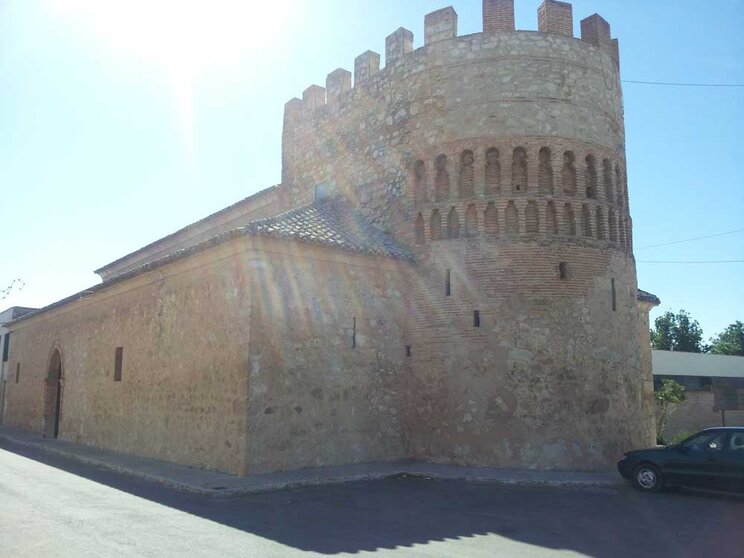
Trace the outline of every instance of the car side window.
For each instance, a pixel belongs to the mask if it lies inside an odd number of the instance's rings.
[[[723,444],[726,432],[710,432],[708,433],[702,433],[689,439],[682,445],[689,450],[695,452],[700,451],[721,451],[723,448]]]
[[[737,452],[744,454],[744,432],[734,432],[731,437],[729,444],[729,450]]]

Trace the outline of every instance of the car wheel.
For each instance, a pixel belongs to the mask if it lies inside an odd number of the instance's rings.
[[[636,467],[633,474],[633,483],[636,488],[644,492],[658,492],[663,486],[661,474],[657,467],[651,464],[646,463]]]

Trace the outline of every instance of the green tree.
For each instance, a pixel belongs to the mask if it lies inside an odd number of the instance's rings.
[[[711,343],[709,347],[710,352],[714,354],[727,355],[733,355],[744,356],[744,323],[737,321],[731,324],[721,333],[711,339]]]
[[[705,352],[706,347],[702,344],[703,332],[698,322],[691,317],[684,309],[675,314],[669,310],[654,321],[655,328],[650,331],[652,348],[659,350],[690,352],[698,353]]]
[[[661,387],[654,394],[655,401],[657,408],[656,416],[657,436],[657,441],[663,444],[665,431],[669,420],[682,402],[686,399],[684,386],[673,380],[664,378],[661,382]]]

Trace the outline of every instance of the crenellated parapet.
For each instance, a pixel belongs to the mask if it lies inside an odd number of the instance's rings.
[[[403,60],[404,56],[413,52],[413,34],[410,30],[400,27],[393,33],[388,36],[385,41],[386,53],[386,68],[393,66]]]
[[[515,32],[514,4],[513,0],[483,0],[483,31],[487,33],[492,32]]]
[[[379,53],[367,51],[359,55],[354,62],[354,78],[352,84],[351,73],[340,68],[328,75],[324,96],[321,87],[314,85],[307,89],[302,97],[307,106],[300,113],[311,114],[328,104],[331,113],[336,112],[349,92],[358,85],[366,82],[381,71],[391,73],[414,53],[414,34],[409,30],[401,27],[385,38],[385,66],[381,69]],[[554,0],[544,0],[537,10],[537,31],[541,33],[573,38],[573,12],[571,3]],[[424,49],[439,43],[458,38],[458,16],[453,7],[449,6],[425,15],[424,29]],[[581,35],[580,40],[603,51],[619,66],[619,47],[617,39],[611,39],[610,24],[596,13],[580,21]],[[498,35],[515,32],[514,15],[514,0],[483,0],[483,33]]]
[[[339,67],[328,75],[326,81],[326,90],[327,102],[330,112],[337,112],[339,108],[342,96],[351,89],[352,79],[351,72]]]
[[[457,36],[457,23],[458,19],[457,14],[451,6],[430,13],[425,16],[425,44],[428,45],[432,43],[453,38]]]
[[[364,82],[380,71],[380,56],[378,53],[368,50],[360,55],[355,59],[354,70],[354,83],[357,84]]]
[[[573,37],[573,21],[572,6],[570,3],[553,0],[545,0],[542,5],[538,8],[538,29],[540,32],[553,33]]]
[[[619,68],[619,44],[617,39],[612,39],[610,25],[607,21],[598,14],[595,13],[581,21],[581,40],[590,44],[609,54]]]

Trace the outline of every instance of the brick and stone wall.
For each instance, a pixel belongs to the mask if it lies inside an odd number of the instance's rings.
[[[582,23],[582,40],[573,39],[571,5],[549,0],[539,10],[541,32],[514,31],[512,2],[484,1],[484,33],[456,37],[456,13],[442,9],[425,18],[426,46],[412,50],[410,32],[400,29],[390,36],[386,68],[363,73],[334,106],[292,100],[286,105],[283,141],[283,193],[292,205],[308,202],[319,184],[352,199],[373,220],[416,250],[416,271],[409,289],[411,308],[407,323],[411,342],[412,404],[405,406],[407,430],[415,457],[471,464],[549,468],[602,468],[626,448],[651,444],[649,371],[641,353],[639,333],[642,317],[636,302],[636,274],[632,251],[632,223],[628,207],[622,96],[618,69],[608,45],[610,26],[596,14]],[[451,294],[444,293],[448,276]]]
[[[434,242],[419,255],[417,284],[412,289],[413,316],[410,322],[413,376],[407,415],[416,457],[473,465],[485,464],[510,467],[589,469],[605,467],[624,448],[647,444],[646,416],[640,413],[644,397],[638,336],[626,334],[637,327],[638,314],[635,301],[635,272],[621,253],[603,252],[579,245],[502,242],[476,238]],[[568,262],[566,279],[560,279],[560,262]],[[612,310],[612,278],[615,284],[617,310]],[[446,291],[448,274],[450,290]]]

